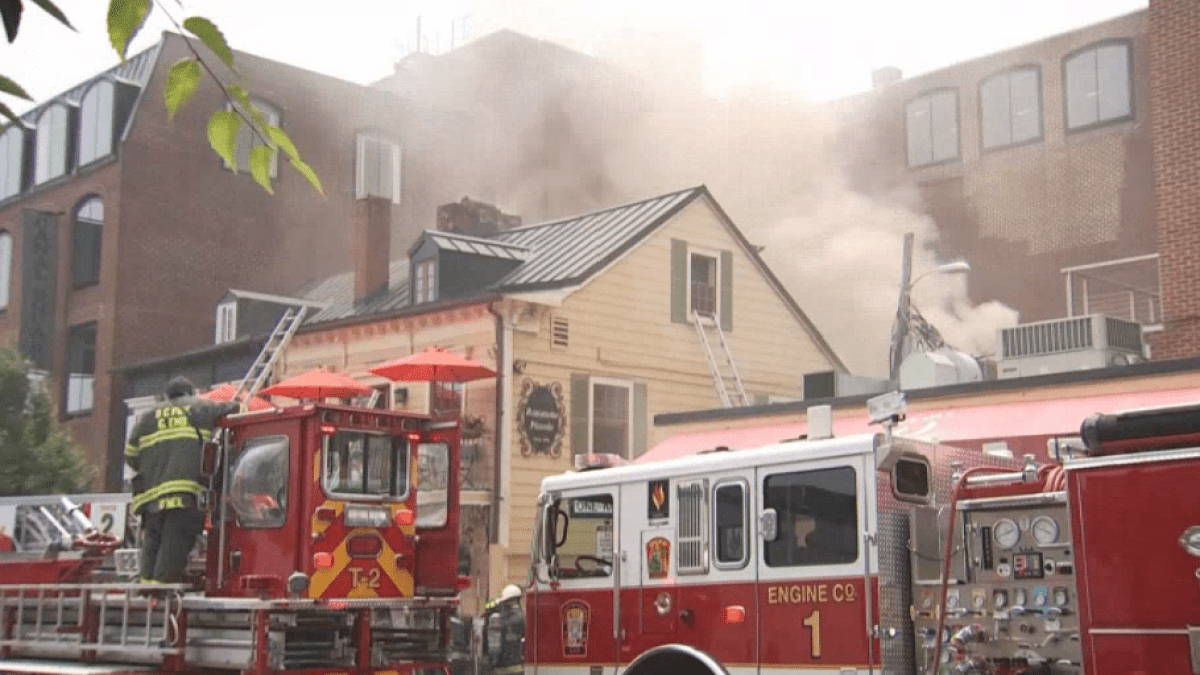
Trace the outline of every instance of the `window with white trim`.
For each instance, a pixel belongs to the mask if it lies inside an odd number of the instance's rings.
[[[11,125],[0,137],[0,199],[4,199],[19,193],[22,187],[22,181],[24,165],[24,149],[25,137],[23,129],[19,126]]]
[[[1130,46],[1126,41],[1100,45],[1071,55],[1064,62],[1066,89],[1067,129],[1075,129],[1122,119],[1132,116],[1132,103]]]
[[[96,340],[96,323],[89,323],[71,327],[68,336],[68,373],[65,396],[66,400],[65,410],[69,414],[79,414],[90,412],[94,406],[95,356]]]
[[[44,110],[38,121],[36,129],[35,184],[40,184],[65,174],[67,167],[67,148],[68,108],[62,104],[54,104]]]
[[[258,131],[252,128],[243,120],[238,132],[235,144],[235,155],[238,171],[249,171],[249,165],[250,155],[253,147],[268,146]],[[280,127],[280,112],[274,105],[258,99],[251,99],[251,104],[263,117],[268,126]],[[274,179],[278,174],[278,153],[274,153],[271,160],[270,175]],[[223,162],[223,166],[228,169],[232,168],[227,162]],[[233,110],[232,105],[227,103],[226,110]],[[252,118],[250,114],[243,110],[247,118]]]
[[[433,258],[416,263],[414,270],[413,304],[417,304],[436,301],[436,262]]]
[[[958,99],[956,90],[946,89],[928,93],[909,102],[906,107],[906,117],[908,165],[912,167],[953,160],[959,158]]]
[[[689,314],[696,314],[707,317],[714,317],[718,315],[719,301],[719,263],[720,259],[719,255],[691,250],[689,254],[688,274]]]
[[[631,460],[633,409],[633,386],[631,382],[593,377],[591,381],[591,406],[589,417],[591,452],[599,454],[615,454]]]
[[[112,153],[114,98],[115,84],[107,80],[101,80],[92,87],[83,98],[80,106],[78,165],[82,166]]]
[[[10,299],[12,268],[12,257],[13,247],[11,234],[7,231],[0,231],[0,310],[7,309]]]
[[[401,151],[399,145],[389,140],[373,135],[361,133],[357,137],[356,170],[356,198],[362,199],[372,196],[388,198],[395,204],[400,204],[401,186]]]
[[[217,305],[216,324],[214,342],[216,344],[220,344],[232,341],[237,338],[237,306],[236,302],[230,301]]]

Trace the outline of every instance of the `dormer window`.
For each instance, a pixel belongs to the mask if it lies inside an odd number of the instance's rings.
[[[36,129],[36,155],[34,184],[41,184],[65,174],[67,167],[68,109],[64,104],[55,104],[48,107],[39,118]]]
[[[237,336],[237,305],[236,301],[223,302],[217,306],[216,323],[214,342],[216,344],[221,344],[233,341]]]
[[[79,138],[78,165],[82,166],[111,154],[113,145],[114,85],[112,81],[102,80],[91,88],[83,98],[81,103],[79,125]]]
[[[414,304],[418,304],[435,301],[436,297],[436,260],[430,259],[416,263],[414,270]]]
[[[0,200],[17,194],[21,191],[24,163],[23,158],[25,138],[24,131],[20,126],[12,125],[0,137]]]

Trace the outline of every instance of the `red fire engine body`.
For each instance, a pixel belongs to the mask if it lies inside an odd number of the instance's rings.
[[[1082,427],[1088,451],[1054,464],[989,459],[978,453],[878,434],[785,442],[757,449],[708,452],[689,458],[572,472],[543,480],[527,605],[526,670],[545,675],[605,673],[715,675],[765,672],[1018,675],[1159,675],[1200,673],[1200,451],[1199,407],[1092,417]]]
[[[97,534],[78,512],[68,516],[83,532],[36,556],[27,552],[0,553],[0,672],[49,674],[181,673],[398,674],[447,672],[448,622],[457,602],[459,434],[457,423],[374,409],[312,404],[224,418],[219,442],[206,447],[205,469],[211,486],[206,505],[209,522],[193,576],[184,584],[138,584],[106,564],[120,541]]]

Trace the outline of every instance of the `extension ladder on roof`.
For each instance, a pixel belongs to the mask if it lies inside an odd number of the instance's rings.
[[[750,404],[723,330],[717,317],[693,312],[692,317],[703,350],[707,358],[717,394],[725,407],[745,406]],[[715,354],[709,334],[710,329],[715,332],[722,359]]]

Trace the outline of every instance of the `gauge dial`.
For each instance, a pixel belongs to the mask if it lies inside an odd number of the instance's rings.
[[[960,600],[960,592],[956,589],[952,589],[947,592],[946,601],[947,607],[952,609],[958,607]]]
[[[1025,589],[1017,589],[1014,594],[1014,604],[1022,607],[1026,606],[1028,601],[1027,592]]]
[[[1004,549],[1010,549],[1016,546],[1020,538],[1020,531],[1018,526],[1013,520],[1007,519],[999,519],[994,523],[993,530],[994,539],[997,545]]]
[[[1045,546],[1057,542],[1059,535],[1059,526],[1056,520],[1048,516],[1040,516],[1032,521],[1031,527],[1035,542],[1039,545]]]
[[[993,604],[996,609],[1002,609],[1006,607],[1008,603],[1008,595],[1006,590],[996,590],[993,594]]]
[[[1056,588],[1053,593],[1054,604],[1060,607],[1066,606],[1069,601],[1069,597],[1067,589],[1063,588]]]

